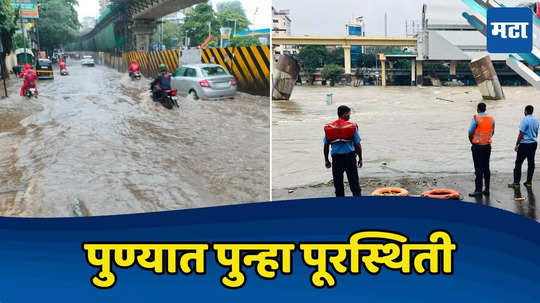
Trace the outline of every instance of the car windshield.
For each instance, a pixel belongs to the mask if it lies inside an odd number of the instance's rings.
[[[50,61],[45,59],[40,59],[39,62],[40,65],[46,65],[50,64]]]
[[[82,58],[87,59],[92,59],[92,57],[90,56],[85,56]]]
[[[201,68],[201,69],[203,76],[207,77],[210,76],[219,76],[228,75],[228,74],[222,67],[218,66],[213,66],[209,67],[205,67]]]

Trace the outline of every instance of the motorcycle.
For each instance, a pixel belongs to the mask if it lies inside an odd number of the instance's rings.
[[[35,93],[35,88],[26,88],[24,92],[24,96],[29,99],[33,97],[38,98],[38,97]]]
[[[66,76],[70,74],[68,72],[67,69],[62,69],[60,72],[61,76]]]
[[[141,80],[142,74],[138,71],[136,72],[130,72],[130,78],[133,80]]]
[[[154,94],[152,94],[152,98],[154,102],[159,102],[166,108],[170,110],[174,107],[180,108],[179,107],[177,100],[177,90],[167,90],[163,91],[160,98],[156,99]],[[151,89],[152,93],[153,91],[153,86]]]

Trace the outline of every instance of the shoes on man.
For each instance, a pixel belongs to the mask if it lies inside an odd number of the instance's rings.
[[[468,196],[473,197],[479,197],[483,195],[483,193],[478,191],[476,191],[468,194],[470,195]]]
[[[508,184],[508,187],[511,188],[516,189],[520,188],[520,187],[519,183],[512,183]]]
[[[524,186],[528,188],[532,188],[532,182],[526,182],[525,181]]]

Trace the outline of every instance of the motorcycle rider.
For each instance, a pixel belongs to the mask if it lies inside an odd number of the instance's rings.
[[[59,65],[60,71],[61,72],[63,71],[61,70],[66,70],[67,73],[66,65],[66,61],[65,63],[64,59],[60,59]]]
[[[165,64],[161,64],[160,67],[160,72],[155,79],[151,84],[152,94],[153,92],[152,97],[154,101],[158,101],[160,100],[163,93],[163,91],[170,90],[171,90],[171,74],[167,72],[167,67]]]
[[[130,66],[129,67],[129,74],[131,78],[135,73],[139,71],[139,65],[138,65],[136,60],[132,60],[132,62]]]
[[[26,64],[25,67],[24,72],[23,70],[19,76],[19,78],[24,78],[24,82],[23,85],[20,90],[20,96],[24,96],[25,95],[25,91],[30,88],[34,88],[35,90],[35,94],[37,97],[39,93],[36,84],[37,77],[37,73],[33,70],[30,64]]]

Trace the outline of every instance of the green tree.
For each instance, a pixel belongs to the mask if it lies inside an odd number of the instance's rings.
[[[79,33],[80,25],[78,19],[78,15],[74,7],[79,2],[75,0],[40,0],[40,7],[39,32],[39,37],[42,48],[50,50],[61,47],[75,40]]]
[[[301,62],[302,70],[307,73],[309,78],[316,70],[316,69],[323,66],[327,56],[328,52],[324,46],[306,46],[300,50],[298,55]]]
[[[335,64],[340,66],[344,66],[344,50],[341,48],[337,48],[332,51],[328,52],[328,54],[325,63],[328,64]]]
[[[238,32],[248,30],[251,24],[247,17],[243,14],[230,10],[226,10],[217,13],[216,17],[220,27],[231,27],[234,32],[235,24],[236,19],[236,31]]]
[[[26,48],[30,48],[31,44],[31,42],[28,38],[23,36],[23,35],[19,33],[14,35],[14,47],[15,49],[24,48],[26,45]]]
[[[208,38],[209,32],[209,28],[208,23],[211,22],[211,33],[217,37],[219,37],[219,30],[220,26],[217,21],[215,12],[210,4],[207,2],[199,4],[193,9],[188,12],[185,18],[184,23],[181,27],[182,33],[187,34],[191,41],[190,44],[191,46],[200,45]]]
[[[3,44],[4,52],[0,54],[2,60],[0,61],[5,62],[6,54],[11,52],[14,48],[13,41],[13,36],[17,28],[16,24],[17,18],[12,12],[10,6],[10,0],[0,0],[0,42]],[[7,70],[5,76],[7,75]]]
[[[377,58],[375,54],[360,54],[358,57],[358,65],[359,67],[363,67],[372,68],[376,66],[376,62]]]
[[[321,74],[322,78],[330,81],[330,85],[333,86],[337,83],[341,82],[342,78],[344,74],[344,68],[335,64],[328,64],[322,69]]]
[[[217,4],[217,12],[220,13],[226,11],[231,11],[236,12],[244,16],[246,16],[245,10],[243,7],[242,3],[240,1],[234,0],[236,1],[227,1],[221,2]]]
[[[183,41],[185,37],[185,32],[181,32],[181,25],[174,23],[175,22],[164,21],[163,26],[163,43],[167,49],[171,49],[177,47],[179,43]],[[160,41],[161,29],[161,25],[158,25],[157,29],[155,30],[152,42],[156,44]]]
[[[238,36],[231,39],[230,42],[229,46],[233,47],[252,46],[260,46],[261,44],[260,42],[257,38],[249,36]]]

